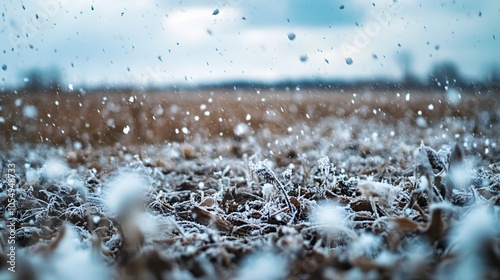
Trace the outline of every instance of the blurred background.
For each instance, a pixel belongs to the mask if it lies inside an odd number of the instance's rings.
[[[392,83],[408,87],[446,87],[450,85],[490,88],[500,82],[500,2],[467,0],[431,1],[362,0],[344,1],[294,1],[258,0],[249,2],[237,0],[215,1],[130,1],[55,1],[8,1],[1,3],[0,52],[0,91],[24,88],[33,89],[57,87],[63,91],[83,90],[106,87],[157,88],[170,87],[194,87],[244,83],[278,84],[299,83],[370,83]]]

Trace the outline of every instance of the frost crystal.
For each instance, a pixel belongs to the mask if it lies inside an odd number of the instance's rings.
[[[274,174],[270,168],[265,165],[263,161],[261,161],[255,164],[251,163],[250,162],[250,167],[253,172],[257,175],[259,180],[263,183],[265,183],[274,184],[276,180],[275,178],[276,178]]]
[[[292,176],[292,169],[290,168],[288,168],[284,171],[283,171],[282,175],[285,180],[289,180]]]
[[[283,185],[277,178],[272,170],[264,164],[264,161],[261,161],[256,164],[255,164],[251,162],[249,166],[252,171],[253,172],[257,175],[260,182],[264,184],[270,184],[274,186],[280,190],[284,197],[288,207],[291,212],[294,209],[286,192]]]
[[[330,164],[329,158],[325,156],[325,157],[319,159],[318,162],[318,166],[319,170],[321,170],[326,177],[330,172],[330,170],[335,170],[331,163]]]

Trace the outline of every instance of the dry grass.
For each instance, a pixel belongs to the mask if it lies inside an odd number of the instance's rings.
[[[405,122],[415,122],[419,110],[423,111],[425,118],[431,121],[436,121],[443,117],[478,118],[478,110],[493,111],[498,107],[498,97],[494,95],[482,96],[464,94],[460,103],[456,105],[449,104],[443,94],[412,93],[409,101],[405,100],[406,92],[401,92],[399,96],[395,92],[373,93],[359,93],[354,96],[350,93],[312,91],[308,92],[279,92],[263,91],[259,94],[254,92],[222,91],[208,92],[191,90],[193,91],[157,92],[113,92],[109,93],[101,92],[84,94],[52,93],[8,94],[0,96],[0,104],[5,122],[0,123],[0,137],[6,140],[1,144],[24,143],[45,143],[55,145],[67,144],[78,141],[85,145],[95,146],[120,144],[150,144],[193,139],[197,135],[206,138],[234,136],[234,127],[240,123],[246,123],[254,129],[268,128],[271,132],[283,133],[290,126],[300,121],[311,125],[329,116],[341,118],[355,116],[365,120],[373,118],[388,122],[400,121]],[[38,113],[35,118],[28,118],[23,115],[23,108],[27,105],[34,105]],[[122,131],[126,126],[130,127],[130,133],[126,134]],[[189,136],[182,132],[183,126],[189,130]],[[434,110],[428,110],[428,104],[433,104]],[[250,121],[246,120],[247,115],[251,116]],[[378,110],[377,116],[372,112]],[[16,106],[16,100],[21,103]]]

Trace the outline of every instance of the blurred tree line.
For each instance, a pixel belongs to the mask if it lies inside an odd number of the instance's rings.
[[[61,88],[62,82],[62,76],[60,71],[55,67],[50,67],[46,68],[33,68],[29,69],[23,73],[23,81],[24,83],[23,88],[27,91],[53,90]]]
[[[388,80],[371,80],[367,81],[363,80],[348,81],[336,80],[316,82],[314,81],[293,81],[293,83],[303,86],[317,86],[332,85],[339,88],[357,87],[372,84],[384,85],[395,84],[400,88],[413,89],[443,89],[450,87],[461,89],[486,90],[500,88],[500,66],[497,64],[492,64],[481,80],[472,80],[468,79],[461,74],[457,65],[450,61],[445,61],[439,62],[433,65],[428,73],[425,77],[419,77],[413,73],[411,67],[413,63],[412,57],[409,53],[403,52],[398,55],[398,62],[403,75],[400,81]],[[35,68],[29,69],[23,73],[23,79],[24,83],[22,89],[29,92],[37,92],[51,90],[62,90],[67,88],[62,85],[62,76],[60,70],[54,66],[47,68]],[[219,83],[205,85],[205,87],[233,87],[233,84],[238,84],[238,88],[271,87],[290,86],[291,82],[280,82],[273,84],[265,84],[257,82],[247,81],[232,83]],[[100,85],[104,88],[108,85]]]

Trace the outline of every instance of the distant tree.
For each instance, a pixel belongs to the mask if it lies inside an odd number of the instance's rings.
[[[48,68],[32,68],[26,71],[23,76],[24,83],[24,89],[31,91],[48,90],[52,89],[53,90],[58,88],[61,83],[61,75],[58,69],[54,67],[50,67]]]
[[[404,87],[411,88],[417,88],[422,86],[422,84],[418,78],[413,72],[412,68],[413,62],[413,58],[410,52],[408,51],[403,51],[399,53],[398,52],[397,61],[401,69],[403,75],[402,79],[402,83]]]
[[[487,75],[486,81],[492,86],[496,87],[500,87],[500,67],[498,64],[494,64],[490,66],[489,71]]]
[[[432,87],[440,87],[449,86],[462,87],[465,83],[459,71],[457,66],[452,62],[448,61],[446,61],[435,64],[431,70],[428,76],[428,84]]]
[[[498,92],[498,89],[500,89],[500,66],[496,63],[492,63],[488,68],[488,69],[483,76],[481,80],[475,82],[475,90],[477,91],[481,91],[485,92],[490,91],[494,91]]]

